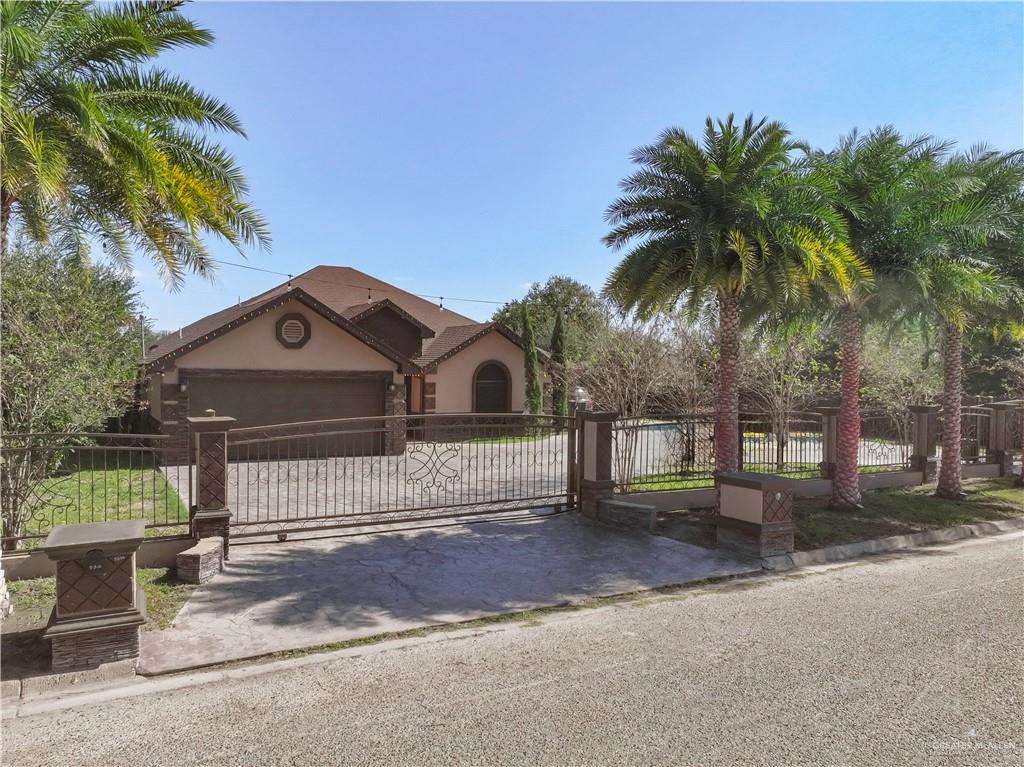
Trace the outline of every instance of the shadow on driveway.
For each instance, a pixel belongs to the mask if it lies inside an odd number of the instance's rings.
[[[503,520],[435,528],[374,533],[365,536],[231,547],[232,558],[224,573],[195,591],[170,630],[143,635],[142,672],[159,673],[285,650],[345,641],[382,633],[453,622],[687,582],[696,579],[760,570],[760,563],[740,560],[719,552],[637,531],[608,528],[571,513],[523,520]]]

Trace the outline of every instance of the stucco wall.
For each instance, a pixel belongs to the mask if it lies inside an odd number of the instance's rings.
[[[522,412],[525,401],[525,377],[523,353],[521,349],[496,331],[492,331],[438,366],[436,378],[436,413],[460,413],[471,412],[473,408],[473,376],[478,366],[486,361],[501,361],[509,370],[511,381],[511,412]]]
[[[176,369],[183,370],[190,368],[260,370],[383,371],[398,368],[395,363],[299,302],[293,301],[275,309],[179,357],[176,362]],[[299,349],[283,347],[276,339],[275,324],[282,314],[301,313],[310,323],[311,332],[309,341]]]

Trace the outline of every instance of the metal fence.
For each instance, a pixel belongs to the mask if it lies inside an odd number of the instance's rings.
[[[136,519],[144,520],[148,527],[159,533],[186,532],[188,523],[191,485],[188,465],[180,460],[180,452],[170,449],[165,435],[128,435],[97,433],[38,433],[34,434],[4,434],[0,449],[0,508],[3,524],[2,542],[4,550],[34,547],[57,525]]]
[[[259,535],[276,530],[317,529],[460,516],[574,503],[575,422],[567,417],[501,414],[497,415],[438,415],[353,418],[237,429],[228,432],[227,506],[231,509],[235,535]]]
[[[709,414],[658,414],[645,417],[618,419],[613,430],[613,475],[621,491],[632,492],[710,487],[714,484],[715,461],[714,438],[715,418]],[[795,413],[785,418],[773,418],[766,414],[746,414],[740,418],[740,469],[748,471],[783,474],[796,477],[818,476],[822,459],[822,429],[820,416],[812,413]]]
[[[966,405],[962,407],[960,420],[961,428],[961,459],[963,463],[984,463],[987,456],[987,447],[989,443],[992,418],[992,412],[990,408],[979,405]]]
[[[802,478],[820,476],[820,465],[823,459],[822,419],[820,413],[796,412],[785,416],[744,413],[740,419],[740,465],[742,470],[763,473],[773,473]]]
[[[712,486],[715,467],[714,438],[714,416],[707,414],[660,414],[642,418],[624,418],[616,421],[613,430],[613,477],[621,490],[628,492],[667,489],[681,489]]]
[[[909,413],[869,413],[861,415],[860,437],[858,444],[858,467],[863,470],[882,471],[899,471],[908,468],[913,447],[913,424]]]

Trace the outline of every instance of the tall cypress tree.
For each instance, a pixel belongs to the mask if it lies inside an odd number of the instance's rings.
[[[524,310],[522,316],[526,384],[526,407],[529,412],[535,414],[543,414],[543,395],[540,377],[537,349],[532,323],[528,313]]]
[[[551,343],[551,351],[553,366],[552,407],[554,415],[568,416],[568,396],[565,366],[565,347],[566,343],[564,325],[563,313],[560,309],[556,314]]]

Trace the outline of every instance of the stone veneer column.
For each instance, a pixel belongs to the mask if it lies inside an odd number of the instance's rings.
[[[184,462],[188,460],[188,439],[187,416],[189,409],[189,393],[186,385],[183,390],[181,383],[168,384],[161,383],[160,388],[161,406],[160,433],[168,436],[161,459],[166,463]]]
[[[615,482],[612,476],[612,461],[613,449],[612,428],[619,414],[611,412],[601,412],[579,411],[577,415],[581,445],[581,449],[578,453],[581,464],[579,493],[580,497],[579,506],[582,513],[593,518],[597,516],[599,502],[614,495]]]
[[[202,417],[188,417],[195,480],[196,502],[191,511],[190,522],[192,536],[197,539],[219,535],[223,541],[224,561],[229,560],[229,540],[231,512],[226,503],[227,479],[227,432],[236,421],[233,417],[219,416],[212,410],[206,410],[207,415]]]
[[[1005,476],[1011,473],[1013,460],[1013,448],[1011,434],[1012,419],[1015,415],[1014,410],[1016,403],[1000,403],[990,403],[991,416],[986,455],[986,462],[999,464],[999,476]]]
[[[729,472],[716,475],[718,494],[718,515],[716,521],[716,540],[720,547],[729,548],[754,557],[768,557],[793,552],[795,528],[792,518],[794,481],[775,475],[744,472]]]
[[[58,526],[51,531],[41,549],[56,565],[56,603],[43,636],[51,640],[51,667],[54,672],[68,672],[136,658],[139,654],[140,628],[145,622],[145,594],[136,582],[136,554],[145,535],[145,524],[140,519],[89,524]]]
[[[910,405],[909,409],[912,417],[912,452],[910,458],[910,470],[922,472],[922,484],[932,481],[936,478],[937,470],[938,417],[939,405]]]
[[[384,454],[389,455],[398,455],[404,453],[406,446],[407,422],[405,418],[388,418],[384,441]],[[385,416],[405,416],[407,412],[407,393],[405,384],[394,382],[390,384],[385,396]]]
[[[821,478],[831,478],[835,476],[837,457],[838,418],[839,408],[830,406],[817,408],[822,420],[822,460],[819,465]]]

